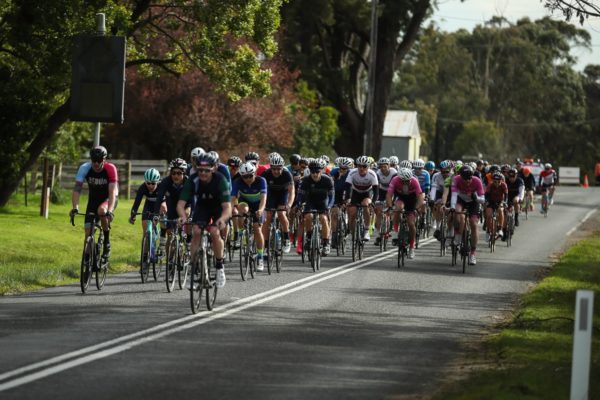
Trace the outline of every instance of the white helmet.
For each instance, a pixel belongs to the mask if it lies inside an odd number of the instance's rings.
[[[356,160],[356,165],[366,166],[370,166],[369,160],[368,156],[363,156],[365,155],[358,157]]]
[[[377,163],[379,165],[388,164],[389,166],[390,162],[390,159],[385,157],[383,157],[379,159]]]
[[[410,169],[412,168],[412,164],[411,161],[407,160],[404,160],[400,162],[399,165],[400,168],[406,168]]]
[[[342,157],[338,164],[340,168],[344,167],[345,168],[349,168],[349,169],[353,167],[353,161],[351,158],[347,157]]]
[[[204,149],[200,147],[195,147],[191,152],[191,158],[194,159],[194,158],[199,156],[205,153],[205,151]]]
[[[425,164],[424,160],[420,159],[417,159],[412,163],[412,167],[415,169],[420,169],[424,168]]]
[[[277,153],[271,153],[269,156],[269,162],[271,166],[282,166],[286,163],[285,162],[282,156]]]
[[[409,180],[412,178],[413,174],[411,169],[409,168],[400,168],[398,171],[398,177],[402,180]]]
[[[549,163],[546,163],[544,166],[545,169],[551,169],[552,167],[553,166]]]
[[[254,174],[256,171],[256,167],[254,163],[250,162],[246,162],[240,166],[240,171],[239,169],[240,175],[245,175]]]
[[[389,159],[391,165],[397,165],[399,162],[399,160],[397,156],[390,156]]]

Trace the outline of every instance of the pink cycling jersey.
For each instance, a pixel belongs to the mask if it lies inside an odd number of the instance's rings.
[[[396,175],[391,181],[387,190],[388,193],[394,193],[398,195],[409,195],[414,194],[418,195],[422,193],[421,187],[417,178],[413,176],[407,184]]]
[[[463,201],[468,202],[472,201],[472,194],[476,193],[478,197],[484,196],[484,191],[483,186],[481,180],[477,177],[473,176],[469,182],[465,181],[459,174],[452,179],[451,191],[454,195],[455,192]]]

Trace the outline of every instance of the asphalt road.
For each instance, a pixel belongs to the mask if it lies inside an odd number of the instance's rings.
[[[559,187],[548,219],[536,212],[518,228],[511,248],[500,242],[492,255],[481,241],[477,265],[469,268],[464,276],[458,267],[450,267],[450,256],[440,258],[437,240],[422,246],[402,271],[396,268],[395,252],[379,254],[370,242],[363,262],[352,263],[348,257],[327,256],[319,273],[315,273],[295,255],[287,256],[281,274],[260,273],[255,280],[242,282],[237,264],[227,265],[227,286],[219,292],[216,310],[191,316],[188,290],[167,293],[163,282],[142,285],[137,273],[109,276],[105,288],[100,292],[93,288],[84,296],[75,284],[22,295],[0,297],[0,399],[58,398],[65,399],[153,399],[201,397],[207,399],[321,399],[424,398],[443,381],[450,365],[465,352],[465,345],[481,338],[484,330],[509,309],[535,279],[537,269],[548,266],[550,256],[561,249],[569,232],[600,205],[600,189]]]

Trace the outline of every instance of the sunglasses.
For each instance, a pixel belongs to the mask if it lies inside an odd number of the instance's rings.
[[[340,167],[339,169],[342,171],[346,171],[349,169],[346,167]]]
[[[272,167],[270,168],[274,171],[280,171],[284,168],[282,167]]]
[[[156,186],[158,184],[155,182],[145,182],[146,185],[152,186]]]
[[[249,174],[245,175],[241,175],[242,179],[250,179],[255,175],[253,174]]]
[[[367,165],[357,165],[357,168],[366,169],[367,167]]]
[[[199,168],[196,170],[200,173],[210,173],[212,170],[209,168]]]
[[[240,168],[238,166],[230,164],[229,167],[233,169],[235,169]]]
[[[323,170],[321,169],[310,169],[310,172],[313,174],[319,173]]]
[[[171,175],[183,175],[183,172],[181,171],[175,171],[171,172]]]
[[[99,164],[103,162],[105,160],[103,159],[92,159],[92,163],[96,163]]]
[[[443,174],[447,174],[451,172],[448,170],[441,170],[442,175]]]

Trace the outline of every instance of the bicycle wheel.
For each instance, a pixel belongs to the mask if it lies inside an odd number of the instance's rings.
[[[188,250],[188,246],[184,239],[179,242],[177,262],[178,285],[180,289],[184,289],[187,279],[191,279],[190,276],[191,262],[191,258],[190,254]]]
[[[274,265],[277,273],[281,273],[281,267],[283,255],[283,244],[281,238],[282,234],[280,230],[278,228],[276,231],[276,242],[275,251],[273,255]]]
[[[507,218],[507,228],[505,234],[506,239],[507,247],[510,247],[512,242],[512,237],[514,230],[514,215],[510,214]]]
[[[197,261],[193,264],[191,274],[191,278],[190,301],[192,313],[195,314],[199,311],[203,289],[202,284],[202,269],[204,268],[206,261],[205,255],[201,249],[198,253]]]
[[[415,243],[415,249],[418,249],[419,247],[420,238],[422,234],[423,230],[423,217],[417,212],[416,211],[417,217],[415,223],[416,228]]]
[[[165,276],[165,281],[167,289],[169,293],[174,290],[175,282],[175,276],[178,266],[178,250],[179,244],[177,239],[173,238],[169,244],[167,258]]]
[[[250,263],[249,258],[249,252],[247,236],[245,230],[240,230],[239,232],[240,240],[239,259],[241,278],[245,281],[247,277],[249,270]]]
[[[108,265],[109,261],[103,258],[100,253],[100,249],[103,249],[103,244],[104,240],[102,231],[101,230],[96,243],[97,253],[96,251],[95,262],[96,267],[94,270],[95,280],[97,289],[101,290],[105,282]]]
[[[269,238],[267,242],[266,250],[267,260],[267,271],[268,275],[271,275],[272,269],[274,266],[274,255],[276,251],[276,235],[274,225],[273,223],[269,231]]]
[[[257,261],[256,256],[257,258],[257,253],[254,240],[254,236],[253,232],[249,232],[247,239],[248,241],[248,256],[250,276],[254,279],[255,277],[256,267]]]
[[[140,272],[142,283],[146,283],[148,280],[150,265],[151,261],[150,246],[147,233],[145,231],[142,241],[141,253],[140,262]]]
[[[218,288],[216,286],[216,273],[215,262],[214,257],[210,257],[211,261],[206,263],[203,270],[203,276],[202,280],[205,291],[206,304],[208,311],[212,310],[216,301]]]
[[[82,254],[82,258],[80,270],[80,285],[82,293],[86,293],[89,286],[90,281],[92,274],[92,267],[94,259],[94,241],[92,237],[88,236],[85,241],[83,250]]]
[[[318,242],[319,238],[317,232],[313,231],[311,239],[310,250],[310,261],[313,272],[317,272],[318,268],[319,247]]]
[[[470,232],[467,232],[467,228],[465,226],[463,233],[463,238],[461,254],[462,266],[462,273],[464,274],[466,273],[466,269],[468,258],[468,257],[470,250],[470,241],[471,239]]]

